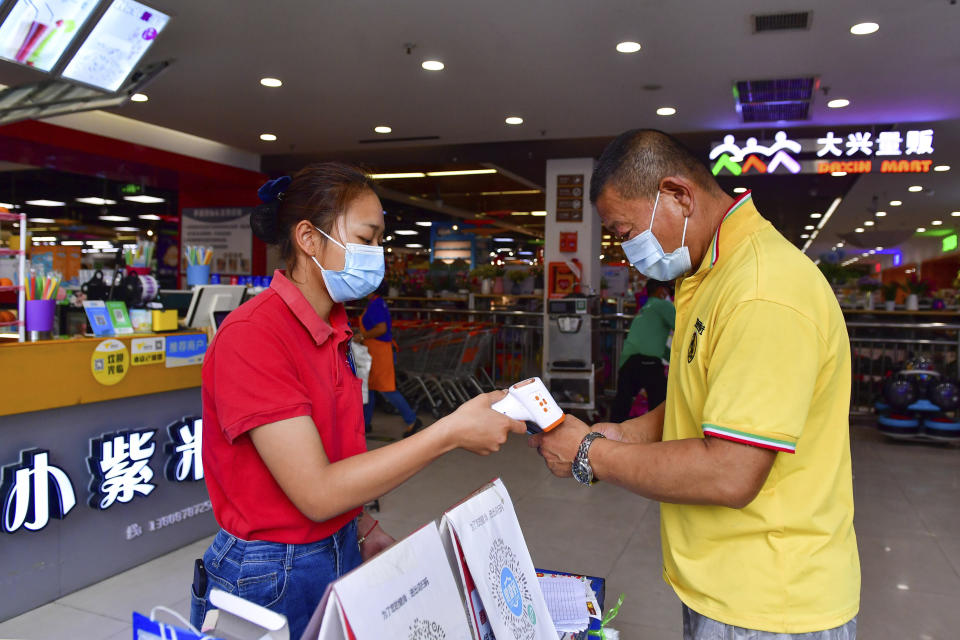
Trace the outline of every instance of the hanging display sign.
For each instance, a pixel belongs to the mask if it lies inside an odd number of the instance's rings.
[[[862,173],[926,173],[932,171],[934,129],[917,129],[905,131],[882,131],[878,133],[867,131],[854,131],[843,136],[829,130],[819,138],[791,139],[786,131],[778,131],[772,141],[760,141],[755,137],[748,137],[741,146],[733,134],[724,135],[722,142],[713,143],[709,156],[709,164],[713,175],[793,174]]]
[[[250,225],[251,207],[233,207],[231,208],[187,208],[183,210],[181,237],[181,246],[198,246],[211,247],[213,251],[211,272],[244,275],[250,275],[252,266],[252,231]],[[185,256],[182,261],[185,271],[186,263]]]

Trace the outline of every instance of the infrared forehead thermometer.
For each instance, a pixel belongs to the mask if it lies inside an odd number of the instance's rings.
[[[508,389],[508,395],[492,405],[492,409],[513,419],[526,421],[529,433],[533,434],[549,431],[561,423],[565,417],[563,412],[547,390],[544,384],[539,377],[534,377],[515,384]]]

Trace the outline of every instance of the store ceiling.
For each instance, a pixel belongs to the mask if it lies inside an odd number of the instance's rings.
[[[128,104],[115,113],[260,153],[266,173],[286,173],[311,161],[334,158],[360,162],[375,171],[425,171],[431,167],[496,166],[498,175],[382,182],[392,192],[387,209],[417,210],[422,217],[452,220],[460,213],[544,210],[543,194],[481,195],[488,192],[542,189],[546,158],[596,156],[611,136],[631,127],[656,127],[676,134],[705,154],[717,133],[688,133],[744,129],[730,91],[735,81],[814,76],[821,82],[807,122],[772,123],[768,135],[779,126],[901,125],[960,118],[960,49],[953,45],[960,9],[949,0],[874,0],[867,4],[850,0],[739,0],[720,4],[712,0],[608,0],[598,3],[557,0],[462,2],[428,0],[400,3],[365,0],[343,3],[257,3],[240,0],[147,0],[176,16],[144,62],[175,58],[175,64],[146,89],[149,102]],[[767,177],[723,185],[755,187],[762,211],[797,244],[810,215],[856,184],[830,224],[852,222],[874,194],[899,190],[901,179],[875,175],[859,178]],[[809,29],[754,34],[752,15],[810,10]],[[960,208],[952,190],[940,187],[912,210],[921,218]],[[15,85],[40,79],[39,74],[0,62],[0,83]],[[880,23],[877,34],[851,36],[849,26],[866,20]],[[643,45],[638,53],[618,54],[614,45],[628,39]],[[426,72],[419,64],[428,58],[444,61],[444,71]],[[284,86],[274,90],[258,84],[261,77],[280,77]],[[828,109],[827,100],[842,97],[852,101],[845,109]],[[539,233],[540,220],[509,219]],[[655,115],[663,105],[678,109],[673,117]],[[523,117],[524,124],[510,127],[503,120],[512,115]],[[260,142],[260,133],[275,133],[276,142]],[[390,135],[375,134],[378,124],[392,127]],[[945,158],[955,171],[960,170],[960,159]]]

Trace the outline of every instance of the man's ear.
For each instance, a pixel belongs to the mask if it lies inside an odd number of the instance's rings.
[[[695,209],[695,201],[696,197],[693,183],[685,177],[679,176],[666,176],[660,182],[659,187],[662,194],[661,199],[673,200],[674,205],[678,207],[684,217],[689,217]]]

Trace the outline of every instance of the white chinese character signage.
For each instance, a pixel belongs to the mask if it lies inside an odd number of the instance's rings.
[[[143,431],[128,431],[91,440],[91,455],[89,465],[94,476],[91,486],[92,494],[89,500],[90,506],[104,510],[112,506],[115,502],[130,503],[137,493],[147,497],[156,487],[151,482],[154,473],[148,465],[155,450],[155,444],[152,440],[156,433],[154,429]]]
[[[197,417],[183,419],[167,427],[172,442],[167,445],[167,450],[170,455],[165,466],[165,475],[168,480],[178,482],[203,480],[204,475],[201,455],[202,439],[202,419]]]
[[[931,169],[934,159],[925,157],[934,153],[932,129],[901,131],[854,131],[841,136],[830,130],[819,138],[792,140],[785,131],[777,132],[772,143],[764,143],[753,137],[747,138],[741,147],[733,134],[726,134],[721,143],[715,143],[709,154],[710,167],[714,176],[783,173],[797,174],[802,173],[928,173]]]
[[[7,466],[3,470],[3,483],[0,492],[3,502],[2,525],[5,532],[12,533],[22,528],[32,531],[39,531],[47,525],[50,517],[62,519],[73,509],[76,503],[75,493],[70,479],[62,469],[50,463],[48,450],[34,449],[21,452],[20,463]]]

